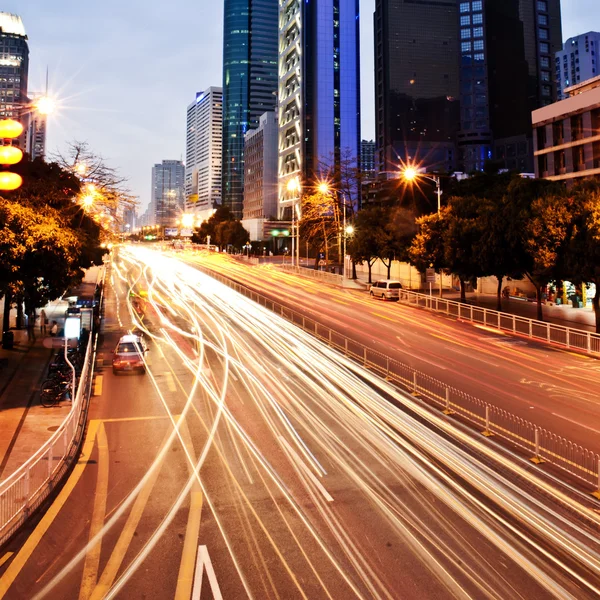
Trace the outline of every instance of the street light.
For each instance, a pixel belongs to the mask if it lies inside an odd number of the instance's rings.
[[[292,250],[291,263],[294,267],[295,255],[296,247],[294,234],[295,222],[296,198],[293,198],[292,201],[292,241]],[[300,188],[300,182],[298,177],[294,177],[287,182],[287,191],[293,194],[299,193]],[[299,266],[299,252],[298,254],[297,266]],[[299,237],[298,239],[298,249],[299,247]]]
[[[40,115],[47,116],[54,113],[57,107],[56,101],[52,98],[47,96],[42,96],[35,101],[35,107],[37,111]]]
[[[427,179],[433,182],[436,186],[436,190],[438,205],[438,213],[441,211],[441,197],[442,193],[440,176],[435,174],[429,175],[422,173],[416,168],[413,166],[407,166],[400,172],[404,180],[411,183],[421,178]]]

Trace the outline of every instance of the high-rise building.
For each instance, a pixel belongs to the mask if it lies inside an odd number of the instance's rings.
[[[560,0],[474,0],[469,2],[459,2],[461,113],[461,125],[458,137],[458,169],[469,172],[482,169],[486,161],[494,160],[499,167],[533,173],[533,146],[531,122],[531,111],[551,102],[557,97],[552,75],[551,60],[555,48],[560,45]]]
[[[377,167],[379,171],[390,172],[397,171],[401,163],[415,162],[425,164],[428,168],[453,170],[455,162],[455,144],[459,121],[459,71],[457,25],[457,0],[421,0],[417,2],[410,0],[376,0],[374,19],[375,41],[375,84]]]
[[[569,88],[587,80],[597,77],[600,73],[600,32],[589,32],[584,34],[570,38],[564,43],[563,49],[555,53],[555,75],[557,87],[557,95],[559,100],[569,97],[564,92],[565,88]]]
[[[20,120],[25,126],[25,108],[28,103],[27,92],[29,57],[28,39],[21,17],[10,13],[0,12],[0,117]],[[15,142],[25,149],[25,134]]]
[[[360,145],[361,165],[361,170],[363,179],[370,180],[375,178],[377,172],[376,168],[375,153],[376,146],[373,140],[368,141],[366,140],[362,140]]]
[[[155,164],[152,169],[152,189],[149,215],[153,225],[173,226],[183,213],[185,193],[185,168],[181,160],[163,160],[160,164]]]
[[[279,27],[280,32],[278,113],[279,127],[279,217],[291,212],[290,206],[298,192],[288,191],[289,180],[297,178],[305,189],[313,187],[318,179],[336,177],[342,162],[348,159],[359,167],[360,153],[359,0],[315,0],[311,2],[280,0]]]
[[[36,102],[47,95],[40,93],[30,94],[29,102],[25,111],[25,115],[23,120],[25,128],[24,137],[25,135],[25,150],[29,155],[32,160],[38,158],[44,159],[46,154],[47,115],[39,112],[36,108]]]
[[[259,127],[246,133],[244,154],[245,158],[243,226],[249,231],[252,241],[264,239],[263,225],[265,220],[275,219],[277,215],[278,181],[277,167],[278,163],[278,130],[276,112],[267,112],[260,117]]]
[[[244,163],[244,137],[247,131],[257,127],[261,114],[275,109],[277,86],[278,32],[278,0],[224,0],[223,96],[223,142],[222,165],[222,194],[223,204],[229,206],[236,217],[242,218]]]
[[[196,213],[200,218],[209,217],[209,213],[221,203],[221,196],[222,174],[221,170],[222,150],[222,88],[216,87],[211,87],[206,90],[197,94],[195,100],[188,106],[187,113],[186,161],[185,168],[185,198],[186,211]]]

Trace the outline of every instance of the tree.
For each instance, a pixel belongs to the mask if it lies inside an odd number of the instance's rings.
[[[341,231],[339,203],[334,194],[318,192],[317,193],[303,196],[301,200],[301,210],[300,233],[303,238],[309,241],[310,245],[318,250],[315,269],[318,265],[318,255],[323,249],[326,261],[329,261],[329,250],[340,236]]]
[[[595,316],[596,333],[600,333],[600,185],[595,181],[586,181],[573,190],[574,212],[573,226],[569,232],[564,259],[564,269],[569,273],[572,280],[583,285],[592,282],[595,286],[595,294],[592,300],[592,304]]]
[[[215,241],[222,249],[230,246],[237,250],[241,250],[244,245],[249,241],[249,234],[238,219],[232,221],[223,221],[216,226],[215,233]]]
[[[387,210],[379,207],[374,207],[370,208],[366,208],[358,212],[354,222],[354,233],[349,246],[349,253],[354,264],[362,264],[366,263],[368,266],[368,283],[372,283],[372,267],[376,260],[380,258],[384,253],[389,252],[390,245],[389,232],[385,230],[389,212]]]
[[[209,237],[212,241],[216,243],[216,231],[218,225],[224,222],[229,222],[235,220],[234,216],[228,206],[220,205],[216,210],[212,216],[201,224],[200,227],[195,229],[192,238],[192,242],[198,244],[206,244]]]
[[[442,207],[440,213],[436,213],[420,217],[417,221],[418,232],[414,238],[411,245],[408,250],[408,255],[411,262],[419,271],[425,272],[427,268],[432,268],[440,272],[448,269],[448,265],[445,251],[444,238],[448,223],[447,213],[451,210],[447,207]]]

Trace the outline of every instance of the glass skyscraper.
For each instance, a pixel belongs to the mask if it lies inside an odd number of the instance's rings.
[[[336,179],[342,161],[353,160],[357,168],[360,164],[359,0],[313,0],[309,2],[297,0],[280,0],[279,107],[279,185],[280,217],[288,213],[293,194],[286,189],[290,179],[298,178],[303,188],[311,190],[318,179]]]
[[[278,0],[225,0],[224,7],[223,93],[223,144],[222,167],[222,200],[238,218],[242,218],[244,165],[244,136],[247,131],[258,127],[260,116],[276,107],[278,41]]]

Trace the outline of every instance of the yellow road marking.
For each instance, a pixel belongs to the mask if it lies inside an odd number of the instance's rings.
[[[14,552],[7,552],[0,560],[0,566],[1,566],[7,562],[14,554]]]
[[[97,375],[95,376],[93,393],[94,396],[101,396],[102,394],[103,382],[103,376],[101,375]]]
[[[29,559],[43,537],[66,502],[84,472],[91,454],[100,422],[92,419],[89,424],[81,455],[70,476],[55,500],[51,505],[5,572],[0,579],[0,600],[5,596],[14,581]]]
[[[165,371],[165,376],[168,390],[171,392],[175,392],[177,391],[177,387],[173,378],[172,372],[168,371],[166,373]]]
[[[113,418],[103,419],[102,422],[105,423],[134,422],[136,421],[159,420],[167,419],[170,417],[167,415],[157,415],[155,416],[133,417],[117,418]]]
[[[109,467],[109,455],[108,444],[105,426],[101,423],[97,435],[98,453],[98,471],[94,502],[89,534],[89,542],[101,531],[104,524],[108,491]],[[88,550],[85,557],[79,600],[87,600],[91,595],[97,583],[100,557],[102,544],[102,537]]]
[[[191,497],[190,508],[180,566],[175,595],[175,600],[190,600],[194,577],[197,547],[199,535],[203,500],[203,496],[201,491],[191,491]],[[196,481],[194,487],[199,487]]]
[[[100,600],[106,596],[112,585],[121,566],[134,534],[141,519],[145,508],[150,498],[153,489],[163,465],[158,465],[150,475],[136,499],[120,536],[111,554],[107,564],[101,575],[100,579],[91,596],[91,600]],[[170,431],[168,431],[166,437],[168,438]]]
[[[398,320],[397,318],[388,316],[389,315],[384,315],[379,313],[371,312],[371,314],[377,317],[379,317],[390,321],[397,322]]]

